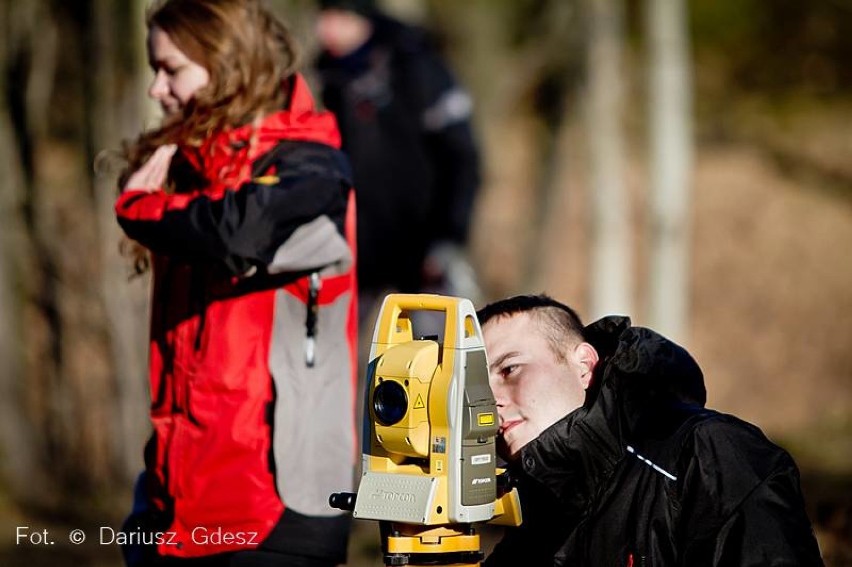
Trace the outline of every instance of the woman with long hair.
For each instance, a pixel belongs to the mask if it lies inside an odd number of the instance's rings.
[[[127,524],[143,547],[125,550],[128,563],[144,565],[319,566],[345,562],[349,520],[327,506],[329,493],[351,489],[355,447],[353,404],[356,375],[356,284],[354,272],[354,200],[347,161],[340,151],[337,126],[331,114],[317,111],[303,78],[295,72],[296,51],[288,30],[256,0],[164,0],[153,5],[148,16],[148,55],[155,76],[147,94],[164,109],[163,123],[125,148],[129,166],[122,177],[116,211],[120,225],[135,244],[133,256],[136,271],[153,270],[150,369],[152,436],[145,449],[146,471],[140,487],[142,497]]]

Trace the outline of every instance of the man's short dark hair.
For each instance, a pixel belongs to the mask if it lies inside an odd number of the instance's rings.
[[[482,326],[492,319],[501,318],[523,313],[528,313],[538,321],[542,326],[553,351],[559,360],[564,360],[565,346],[569,341],[584,341],[584,327],[580,318],[574,309],[544,294],[535,295],[520,295],[500,300],[489,304],[477,311],[477,318]]]

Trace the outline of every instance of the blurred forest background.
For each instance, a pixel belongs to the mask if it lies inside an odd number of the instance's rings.
[[[852,157],[852,0],[386,0],[388,11],[433,30],[463,83],[472,91],[485,169],[470,252],[487,298],[541,290],[578,307],[587,320],[608,311],[628,311],[636,322],[662,328],[693,351],[706,373],[711,406],[754,422],[794,454],[801,467],[807,503],[828,565],[852,565]],[[142,447],[147,434],[146,336],[148,280],[129,279],[130,267],[118,254],[120,235],[112,213],[116,172],[93,167],[100,150],[116,148],[158,119],[144,95],[151,76],[144,51],[143,0],[0,0],[0,523],[0,565],[120,566],[118,549],[91,542],[72,548],[57,531],[56,546],[15,545],[15,526],[66,529],[119,526],[130,505],[132,480],[142,467]],[[305,47],[305,70],[310,68],[314,7],[310,0],[270,1],[291,24]],[[380,565],[373,533],[360,527],[350,565]]]

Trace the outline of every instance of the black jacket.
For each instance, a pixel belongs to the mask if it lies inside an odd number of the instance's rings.
[[[374,33],[365,45],[345,57],[334,57],[327,53],[321,54],[317,67],[323,87],[323,102],[337,117],[343,140],[343,148],[352,162],[358,202],[358,263],[359,287],[380,291],[389,287],[408,292],[419,291],[423,260],[431,247],[443,241],[462,245],[466,242],[474,198],[479,182],[478,155],[470,125],[471,104],[469,96],[460,88],[422,31],[378,14],[371,19]]]
[[[525,525],[509,531],[485,563],[487,567],[515,565],[640,566],[784,566],[823,565],[804,505],[796,465],[786,452],[769,441],[758,428],[729,415],[703,409],[706,397],[702,374],[694,359],[682,348],[648,329],[632,327],[628,318],[611,317],[586,327],[587,339],[602,355],[584,405],[555,424],[526,446],[510,468],[518,479]]]

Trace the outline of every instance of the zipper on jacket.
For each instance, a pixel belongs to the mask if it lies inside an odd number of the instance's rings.
[[[321,286],[321,280],[318,272],[312,272],[308,279],[309,284],[307,304],[306,324],[306,332],[305,355],[306,366],[310,368],[315,365],[316,332],[318,309],[318,297]]]
[[[201,265],[196,264],[191,266],[190,295],[190,303],[194,305],[198,312],[198,321],[197,328],[194,340],[194,349],[196,353],[201,350],[202,342],[202,336],[206,325],[207,305],[206,273],[202,271]]]
[[[193,416],[192,408],[191,395],[193,387],[191,383],[192,379],[187,376],[187,372],[194,377],[197,369],[197,362],[196,358],[202,347],[202,339],[206,324],[206,318],[208,305],[207,274],[200,264],[191,264],[189,268],[190,272],[189,296],[186,303],[190,306],[190,319],[193,312],[197,312],[197,322],[192,339],[193,351],[190,355],[189,359],[184,361],[185,367],[182,383],[181,413],[185,415],[189,422],[197,426],[201,423]],[[192,330],[189,326],[186,330],[188,335]],[[187,336],[188,341],[191,336]]]

